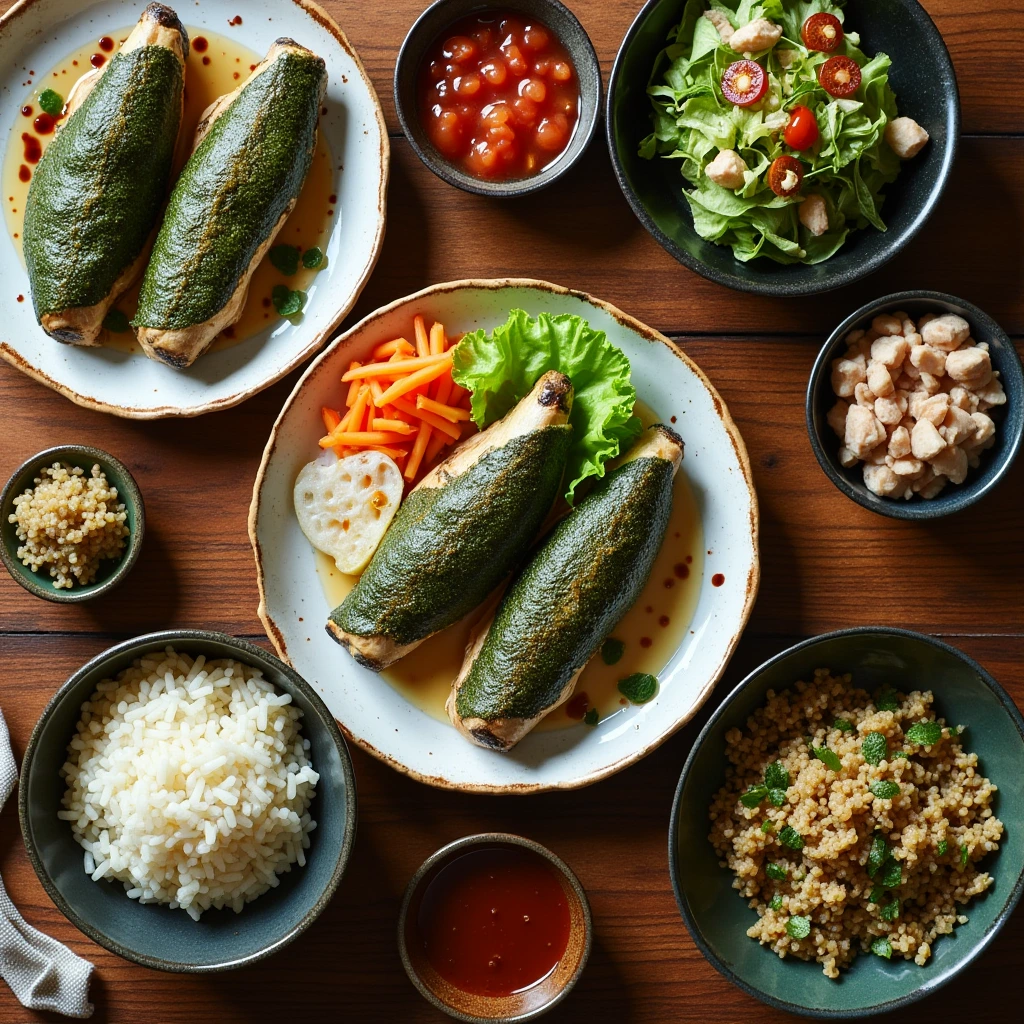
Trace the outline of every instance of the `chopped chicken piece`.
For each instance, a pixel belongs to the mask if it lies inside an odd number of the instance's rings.
[[[923,317],[919,322],[919,331],[925,343],[947,352],[953,351],[966,341],[970,335],[970,327],[966,320],[954,314],[944,314],[927,320]]]
[[[911,441],[910,432],[906,426],[900,425],[893,432],[889,440],[888,453],[896,459],[901,459],[911,453]]]
[[[951,404],[940,428],[940,432],[949,445],[960,445],[976,432],[977,427],[970,413]]]
[[[887,436],[884,426],[874,414],[873,410],[856,405],[850,407],[846,418],[845,445],[860,458],[866,458],[871,451],[885,441]]]
[[[880,363],[891,369],[901,367],[909,351],[909,344],[903,336],[886,336],[882,335],[872,343],[870,351],[871,359]]]
[[[825,199],[819,194],[813,193],[808,195],[798,207],[798,214],[800,222],[815,236],[821,236],[829,229],[829,223]]]
[[[894,459],[891,468],[897,476],[915,478],[924,472],[925,463],[918,459],[905,457],[903,458]]]
[[[729,45],[734,51],[742,53],[753,53],[769,49],[775,45],[782,36],[782,27],[764,18],[757,18],[734,32],[728,41]]]
[[[883,313],[875,317],[872,322],[872,329],[880,336],[892,336],[901,335],[903,331],[902,322],[899,318],[893,315]]]
[[[946,352],[927,344],[920,344],[910,350],[910,362],[918,369],[937,376],[941,375],[945,372]]]
[[[840,439],[845,438],[845,425],[849,404],[842,400],[838,400],[835,405],[831,407],[826,418],[829,425]]]
[[[865,465],[864,470],[864,482],[868,489],[879,496],[890,497],[902,491],[905,486],[904,481],[889,467],[883,463],[879,465]]]
[[[867,380],[867,386],[873,394],[880,397],[889,395],[894,392],[894,384],[889,369],[880,362],[872,360],[868,367]]]
[[[945,420],[950,402],[948,394],[940,393],[925,400],[919,407],[917,418],[928,420],[936,427],[940,426]]]
[[[967,454],[961,447],[951,445],[929,461],[935,473],[947,476],[951,483],[958,484],[963,483],[966,478],[968,470],[968,459]]]
[[[917,422],[911,434],[911,447],[914,457],[929,462],[935,458],[946,446],[946,442],[939,433],[935,425],[929,419],[922,419]]]
[[[833,391],[838,397],[849,398],[853,396],[855,387],[858,383],[866,382],[866,364],[864,360],[838,359],[833,361],[831,379]]]
[[[975,390],[989,383],[992,376],[991,360],[988,351],[976,347],[965,347],[949,353],[946,360],[946,373],[954,380]]]
[[[841,465],[845,468],[851,468],[857,465],[860,460],[850,449],[845,446],[841,446],[838,453],[838,458]]]
[[[983,411],[994,406],[1006,404],[1006,396],[1002,384],[997,375],[993,373],[991,380],[982,387],[974,389],[974,393],[979,401],[979,408]]]
[[[878,397],[874,404],[874,411],[877,418],[885,425],[894,427],[901,422],[903,415],[903,411],[895,397]]]
[[[747,165],[735,150],[727,149],[719,151],[714,159],[706,166],[705,171],[710,180],[725,188],[735,190],[741,188],[745,182],[744,174],[748,169]]]
[[[889,122],[886,126],[884,134],[886,140],[898,157],[903,160],[911,159],[919,153],[929,139],[929,133],[911,117],[901,116]]]
[[[704,12],[704,17],[714,25],[724,43],[728,43],[734,34],[735,30],[728,18],[723,12],[713,9]]]

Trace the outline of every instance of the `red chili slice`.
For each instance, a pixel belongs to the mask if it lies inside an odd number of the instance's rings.
[[[807,18],[803,24],[801,31],[801,36],[805,46],[811,50],[832,53],[842,44],[844,36],[842,26],[838,18],[830,13],[820,12]]]
[[[797,150],[805,150],[813,146],[819,137],[819,129],[814,111],[803,105],[797,105],[792,108],[789,122],[784,131],[785,143],[790,147]]]
[[[826,92],[835,97],[842,98],[848,97],[854,94],[860,86],[862,78],[861,70],[857,62],[847,56],[838,55],[830,58],[819,68],[819,83]]]
[[[756,61],[742,60],[733,63],[726,68],[721,79],[721,87],[724,97],[736,106],[745,107],[752,105],[764,96],[768,88],[768,78],[761,66]]]
[[[781,197],[789,197],[795,195],[801,189],[804,172],[801,162],[794,157],[786,155],[778,158],[769,167],[767,179],[770,189]],[[791,177],[795,175],[795,183]]]

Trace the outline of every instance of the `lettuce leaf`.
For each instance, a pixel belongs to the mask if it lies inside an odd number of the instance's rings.
[[[627,448],[641,433],[641,422],[631,413],[637,396],[630,379],[630,364],[624,353],[609,342],[604,332],[592,329],[587,321],[574,315],[541,313],[534,319],[521,309],[514,309],[505,324],[494,328],[489,335],[483,329],[466,334],[453,351],[453,379],[472,393],[471,413],[474,421],[482,430],[505,415],[527,394],[545,371],[558,370],[570,377],[574,386],[574,399],[569,420],[574,432],[566,469],[566,500],[572,505],[577,487],[589,477],[604,477],[605,463]]]

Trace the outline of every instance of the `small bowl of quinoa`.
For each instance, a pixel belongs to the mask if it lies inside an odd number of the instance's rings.
[[[924,635],[896,629],[863,628],[840,631],[803,642],[765,663],[728,695],[697,738],[683,771],[674,803],[669,839],[670,869],[680,911],[697,945],[721,973],[753,996],[788,1012],[821,1019],[862,1017],[897,1010],[944,985],[988,947],[1024,892],[1024,795],[1014,781],[1024,754],[1024,721],[1010,697],[979,665],[956,649]]]
[[[121,462],[101,450],[85,446],[59,446],[42,451],[22,464],[11,476],[0,495],[0,557],[14,580],[35,596],[62,604],[87,601],[107,592],[123,580],[135,562],[142,547],[145,519],[142,495],[130,472]]]

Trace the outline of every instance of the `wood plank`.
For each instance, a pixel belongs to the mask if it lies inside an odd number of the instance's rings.
[[[644,761],[600,785],[575,793],[549,794],[524,800],[472,798],[425,788],[355,750],[360,816],[355,853],[338,895],[306,936],[261,966],[212,977],[167,976],[133,966],[92,944],[59,914],[41,888],[21,846],[13,800],[0,817],[0,870],[11,895],[28,920],[97,963],[97,1021],[278,1021],[300,1009],[303,1020],[326,1020],[431,1022],[444,1020],[423,1002],[403,974],[393,934],[404,887],[418,865],[432,850],[461,835],[498,829],[522,833],[550,847],[574,868],[589,893],[595,918],[596,939],[591,961],[574,995],[547,1019],[566,1022],[765,1021],[794,1019],[761,1006],[720,977],[695,947],[676,909],[665,862],[668,815],[677,778],[690,745],[713,706],[749,670],[797,638],[744,639],[728,673],[697,720]],[[18,757],[55,683],[109,644],[107,637],[0,637],[0,657],[5,668],[4,707]],[[960,1023],[977,1011],[977,991],[1007,992],[1007,979],[1024,954],[1024,911],[1021,907],[980,962],[928,1003],[901,1013],[901,1022]],[[1020,704],[1024,702],[1024,642],[1021,638],[955,637],[952,641],[996,675]],[[21,1010],[0,986],[0,1022],[45,1019]],[[989,1003],[989,1020],[1008,1020]]]
[[[729,338],[680,340],[683,348],[705,371],[720,390],[748,445],[762,509],[762,587],[750,628],[762,633],[813,634],[843,625],[894,623],[941,633],[960,632],[968,621],[975,632],[1016,632],[1021,629],[1019,580],[1024,574],[1024,547],[1016,543],[1024,462],[1019,462],[1003,485],[985,501],[957,517],[930,524],[908,523],[877,516],[855,505],[828,483],[811,453],[802,416],[806,381],[818,348],[815,340]],[[251,487],[266,438],[294,379],[286,380],[234,410],[197,420],[134,424],[80,409],[4,364],[0,368],[0,406],[6,410],[6,440],[0,455],[0,480],[5,479],[21,461],[49,445],[70,440],[94,444],[124,460],[136,476],[147,504],[147,534],[141,559],[122,587],[96,602],[70,607],[41,602],[20,588],[6,573],[0,574],[0,623],[10,632],[73,630],[131,635],[177,625],[201,625],[240,634],[260,634],[253,557],[245,532]]]

